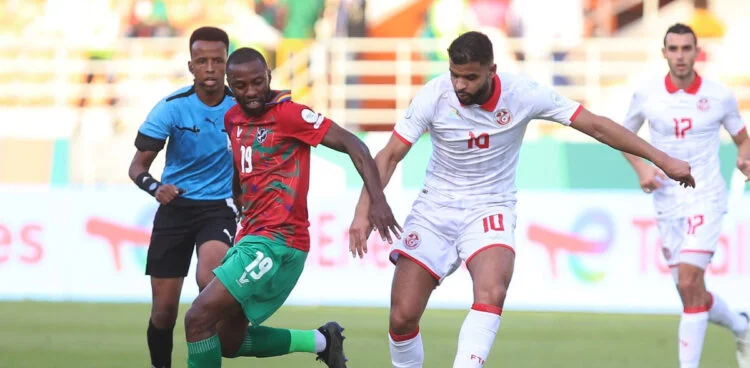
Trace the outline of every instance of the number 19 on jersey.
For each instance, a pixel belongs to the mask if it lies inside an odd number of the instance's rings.
[[[252,173],[252,146],[245,146],[240,146],[241,150],[241,171],[243,174]]]

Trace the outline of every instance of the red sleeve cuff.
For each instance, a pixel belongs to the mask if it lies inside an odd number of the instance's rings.
[[[314,141],[310,142],[309,141],[310,146],[315,147],[320,144],[330,128],[333,123],[333,121],[327,118],[325,118],[321,125],[317,130],[318,134],[315,137]]]
[[[583,105],[579,105],[578,107],[572,115],[569,120],[569,121],[573,122],[577,117],[582,110],[583,109]]]
[[[393,132],[393,136],[394,136],[402,142],[407,145],[410,146],[414,143],[412,142],[411,142],[407,139],[394,130]]]

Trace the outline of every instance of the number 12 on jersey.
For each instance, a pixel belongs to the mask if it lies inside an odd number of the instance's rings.
[[[245,146],[240,146],[241,152],[241,172],[245,174],[252,172],[252,146]]]
[[[692,118],[673,118],[675,135],[677,139],[685,139],[686,132],[692,128]]]

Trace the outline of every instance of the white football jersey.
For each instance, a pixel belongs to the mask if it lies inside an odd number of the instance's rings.
[[[394,129],[394,135],[407,144],[413,144],[425,131],[429,132],[432,144],[432,154],[428,164],[422,196],[432,198],[447,206],[464,208],[479,204],[499,204],[514,208],[516,188],[515,181],[520,148],[527,125],[533,119],[543,119],[569,125],[582,108],[580,104],[563,97],[552,90],[520,75],[500,73],[494,79],[494,92],[489,101],[482,105],[462,105],[455,94],[449,72],[428,82],[414,97],[404,117],[398,121]]]
[[[714,210],[725,212],[727,199],[726,184],[720,172],[719,152],[720,140],[720,127],[723,125],[730,135],[735,136],[744,129],[744,124],[740,116],[736,99],[727,87],[718,82],[701,78],[697,75],[694,83],[685,89],[677,89],[667,74],[667,78],[658,78],[645,84],[634,93],[628,113],[623,123],[626,128],[634,132],[638,131],[648,119],[652,145],[673,157],[686,161],[691,165],[691,171],[696,183],[696,188],[681,188],[678,182],[667,179],[663,186],[654,192],[654,204],[659,218],[674,218],[694,215],[689,212],[692,206],[699,202],[703,205],[710,205]]]

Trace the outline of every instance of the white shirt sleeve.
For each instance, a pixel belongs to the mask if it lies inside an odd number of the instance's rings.
[[[632,132],[637,133],[645,122],[645,116],[643,112],[644,103],[645,97],[639,92],[635,92],[632,97],[627,113],[624,120],[622,124],[624,127]]]
[[[732,93],[729,93],[722,101],[724,115],[722,119],[722,123],[728,133],[732,136],[736,135],[745,128],[745,124],[740,115],[736,99]]]
[[[434,118],[438,96],[433,91],[436,86],[432,83],[428,83],[418,91],[412,100],[409,107],[404,115],[396,124],[394,128],[394,133],[402,139],[411,144],[417,141],[428,129]]]
[[[536,118],[552,121],[568,126],[575,118],[583,107],[580,103],[574,101],[560,95],[552,89],[541,85],[532,81],[528,96],[528,103],[532,106],[533,112],[532,116]]]

